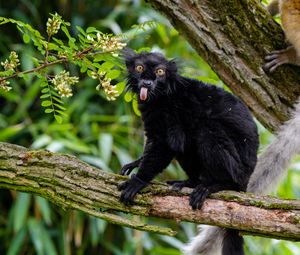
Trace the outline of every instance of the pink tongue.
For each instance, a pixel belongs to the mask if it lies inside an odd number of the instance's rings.
[[[147,93],[148,89],[144,87],[142,87],[140,91],[140,100],[145,101],[147,98]]]

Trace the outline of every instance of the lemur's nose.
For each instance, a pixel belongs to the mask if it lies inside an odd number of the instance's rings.
[[[147,86],[151,86],[153,82],[150,80],[144,80],[143,83],[143,85]]]

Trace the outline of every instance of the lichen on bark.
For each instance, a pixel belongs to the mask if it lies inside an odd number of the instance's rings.
[[[223,227],[239,229],[242,233],[291,240],[300,240],[300,201],[294,200],[282,200],[271,197],[262,197],[251,194],[226,191],[211,195],[205,202],[201,210],[192,210],[189,205],[189,195],[191,190],[186,188],[179,192],[172,191],[167,184],[155,182],[143,190],[142,194],[138,194],[134,205],[126,206],[119,201],[120,193],[117,188],[118,183],[127,179],[127,177],[102,171],[87,164],[72,156],[49,152],[42,150],[34,151],[15,145],[0,142],[0,188],[10,189],[39,195],[47,199],[65,210],[73,209],[82,211],[86,213],[103,219],[115,224],[166,235],[173,235],[177,233],[169,228],[148,225],[141,221],[125,218],[116,212],[128,213],[148,217],[157,217],[182,221],[215,225]]]

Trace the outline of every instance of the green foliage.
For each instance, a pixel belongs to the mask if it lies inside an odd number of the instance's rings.
[[[92,78],[98,80],[99,84],[97,90],[103,89],[108,100],[115,100],[119,92],[110,82],[120,77],[121,72],[115,67],[122,68],[120,61],[115,60],[118,56],[118,52],[124,48],[126,44],[120,41],[121,36],[116,37],[109,34],[105,34],[93,27],[88,27],[85,32],[81,27],[77,26],[78,34],[78,38],[72,37],[68,29],[70,23],[64,21],[61,16],[56,13],[51,14],[52,18],[48,18],[46,32],[48,36],[46,41],[38,30],[33,29],[30,25],[11,18],[0,17],[0,26],[9,23],[16,24],[17,28],[23,35],[23,40],[27,45],[31,40],[38,51],[40,58],[34,58],[35,67],[29,70],[20,71],[16,68],[20,65],[18,56],[13,50],[8,59],[1,63],[5,70],[0,73],[0,90],[8,91],[12,88],[8,86],[11,83],[7,80],[17,77],[26,79],[30,73],[34,74],[40,81],[41,93],[41,106],[45,108],[45,113],[52,113],[58,123],[62,123],[63,116],[66,116],[63,98],[72,97],[72,91],[71,86],[79,82],[78,77],[71,77],[67,71],[63,70],[54,76],[48,73],[46,69],[50,66],[61,64],[72,64],[79,67],[81,73],[85,73]],[[61,30],[65,37],[65,41],[54,37]],[[137,29],[144,29],[144,26],[137,27]],[[110,54],[114,58],[109,58]]]

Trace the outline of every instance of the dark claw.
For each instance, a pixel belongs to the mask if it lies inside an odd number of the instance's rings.
[[[271,54],[267,55],[266,54],[265,61],[270,61],[278,58],[279,55],[277,53],[273,52]]]
[[[198,185],[193,191],[190,195],[190,204],[194,210],[196,209],[200,209],[202,206],[205,200],[211,193],[208,188],[205,187],[201,185]]]
[[[120,171],[120,174],[123,175],[129,175],[135,167],[130,164],[125,164],[127,165],[124,165]]]
[[[139,159],[128,164],[126,164],[121,168],[120,173],[122,175],[129,175],[132,171],[135,168],[139,166],[141,159],[140,157]]]
[[[127,205],[129,205],[133,204],[134,198],[137,192],[136,193],[133,189],[129,189],[127,190],[122,192],[120,199],[121,201],[122,202]]]
[[[119,184],[118,185],[117,187],[119,191],[124,190],[128,185],[130,180],[123,182]]]
[[[271,60],[265,64],[263,65],[263,69],[266,73],[270,73],[274,72],[276,68],[285,63],[283,61],[282,63],[279,59],[275,58],[276,59]]]
[[[131,179],[122,183],[118,185],[118,190],[122,190],[120,198],[120,201],[127,205],[133,204],[134,199],[137,193],[142,189],[150,183],[145,182],[134,175],[132,175]]]
[[[289,47],[288,49],[274,51],[267,55],[265,58],[266,63],[263,66],[263,70],[267,73],[271,73],[275,71],[278,67],[284,64],[291,63],[293,62],[293,57],[296,53],[295,51],[294,53],[294,48]]]

